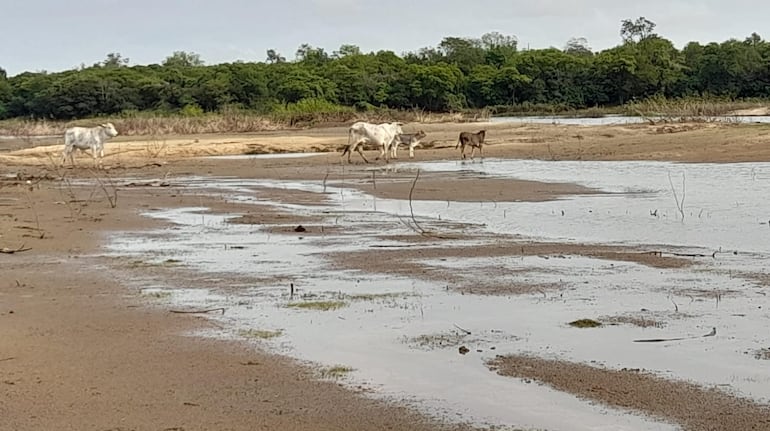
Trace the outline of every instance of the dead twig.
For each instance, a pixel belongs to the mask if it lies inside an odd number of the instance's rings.
[[[28,247],[25,248],[24,244],[22,244],[22,245],[15,249],[7,248],[5,247],[0,249],[0,253],[5,254],[11,254],[23,252],[30,250],[32,249]]]
[[[682,196],[680,201],[678,196],[671,177],[671,173],[669,171],[668,177],[671,188],[677,207],[677,208],[680,213],[682,221],[683,223],[685,218],[684,205],[686,194],[686,176],[683,171],[682,188]]]
[[[665,254],[678,257],[710,257],[715,258],[718,251],[714,251],[712,254],[694,253],[680,253],[674,252],[652,251],[649,252],[643,252],[643,254],[648,254],[661,257]]]
[[[646,339],[642,339],[632,340],[635,342],[656,343],[658,342],[677,341],[695,339],[707,337],[711,337],[716,335],[716,328],[714,327],[711,332],[707,334],[699,336],[682,337],[670,338]]]
[[[413,194],[415,187],[420,175],[420,170],[418,169],[414,180],[411,186],[409,194],[409,204],[411,217],[415,227],[419,230],[420,233],[424,234],[425,230],[417,223],[414,213],[413,208]]]
[[[97,173],[92,171],[93,175],[101,189],[107,198],[111,207],[112,208],[116,208],[118,199],[118,191],[110,177],[106,174],[109,181],[109,185],[112,193],[108,191],[107,187]]]
[[[454,327],[461,331],[467,335],[471,335],[473,333],[470,331],[465,329],[458,326],[459,325],[454,324]]]
[[[202,310],[168,310],[172,313],[181,314],[204,314],[213,312],[217,311],[221,311],[221,315],[225,313],[225,308],[221,307],[219,308],[208,309]]]
[[[14,357],[10,357],[6,358],[0,359],[0,362],[3,362],[13,360],[17,358]]]

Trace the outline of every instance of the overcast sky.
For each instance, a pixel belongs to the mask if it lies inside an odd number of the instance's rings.
[[[620,43],[619,30],[621,20],[643,16],[657,23],[656,31],[680,48],[689,41],[719,42],[732,38],[742,39],[754,32],[770,38],[770,2],[745,0],[720,1],[652,0],[641,1],[601,0],[274,0],[0,0],[0,66],[12,75],[27,71],[60,71],[101,61],[110,52],[117,52],[130,59],[130,65],[158,63],[177,50],[197,52],[207,64],[237,61],[264,61],[266,50],[272,48],[291,60],[302,42],[324,48],[330,53],[343,44],[356,44],[364,51],[391,50],[399,54],[438,44],[445,36],[478,37],[487,32],[496,31],[517,37],[521,47],[539,48],[562,47],[570,37],[585,37],[594,50],[609,48]]]

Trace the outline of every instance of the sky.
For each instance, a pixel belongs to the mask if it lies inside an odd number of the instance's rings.
[[[291,0],[129,0],[0,0],[0,66],[11,76],[27,71],[60,71],[100,62],[112,51],[130,59],[130,65],[160,63],[175,51],[195,52],[208,64],[238,61],[265,61],[267,49],[274,49],[290,60],[303,42],[331,53],[343,44],[358,45],[364,52],[390,50],[398,54],[436,45],[447,36],[478,38],[491,30],[517,37],[521,48],[562,48],[571,37],[584,37],[594,51],[619,45],[620,20],[643,16],[657,24],[656,32],[680,48],[690,41],[721,42],[731,38],[743,39],[754,32],[770,38],[770,2],[749,0],[717,1],[654,0],[638,1],[607,0]]]

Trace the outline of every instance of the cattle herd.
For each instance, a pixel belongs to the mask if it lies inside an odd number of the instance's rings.
[[[370,163],[361,149],[366,142],[379,147],[380,153],[377,159],[384,158],[387,163],[391,157],[397,159],[398,147],[403,144],[409,149],[409,157],[414,158],[414,149],[426,137],[426,133],[421,130],[416,133],[410,134],[404,133],[399,122],[376,124],[365,122],[356,122],[349,128],[348,143],[343,150],[342,157],[347,154],[347,162],[351,162],[350,158],[354,151],[358,152],[366,163]],[[90,149],[96,169],[101,167],[104,154],[104,143],[119,134],[112,123],[106,123],[92,128],[74,127],[67,129],[64,136],[64,148],[62,156],[62,166],[66,161],[68,157],[74,166],[73,152],[76,148],[82,151]],[[483,148],[485,136],[485,129],[475,133],[461,132],[455,148],[461,148],[461,158],[466,159],[465,150],[466,146],[471,146],[471,159],[473,159],[475,148],[479,149],[479,155],[483,158]]]
[[[421,130],[413,134],[406,134],[401,130],[402,123],[397,122],[391,123],[374,124],[365,122],[356,122],[349,128],[348,145],[343,149],[342,158],[347,154],[347,161],[351,163],[351,156],[354,151],[358,152],[366,163],[370,163],[362,151],[363,143],[370,143],[379,148],[380,154],[377,158],[384,158],[387,164],[389,157],[397,158],[398,147],[402,144],[407,145],[410,159],[414,157],[414,148],[420,145],[420,141],[427,136],[425,132]],[[486,131],[482,130],[476,133],[461,132],[456,147],[461,149],[461,158],[466,159],[465,150],[466,146],[471,146],[471,160],[474,156],[475,148],[479,149],[479,155],[483,158],[483,149]]]

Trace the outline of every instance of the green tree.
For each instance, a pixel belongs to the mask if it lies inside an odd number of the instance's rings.
[[[486,63],[497,67],[501,67],[512,59],[515,55],[517,51],[518,41],[516,37],[504,35],[498,32],[490,32],[481,36],[481,45],[485,52],[485,59]]]
[[[5,118],[8,114],[8,110],[7,105],[10,101],[12,96],[12,89],[10,84],[7,79],[7,75],[5,70],[0,66],[0,119]]]
[[[173,67],[186,67],[203,66],[205,62],[201,59],[199,54],[192,52],[178,51],[174,51],[172,55],[165,58],[162,66]]]
[[[444,55],[444,60],[448,63],[457,65],[464,73],[470,72],[474,65],[483,63],[485,59],[485,52],[481,45],[481,41],[473,39],[453,37],[448,37],[443,39],[439,46],[439,51]]]
[[[620,34],[622,39],[625,43],[636,42],[643,40],[656,35],[653,32],[656,24],[642,16],[634,20],[626,19],[621,21],[621,25]]]
[[[274,49],[268,49],[267,52],[267,57],[266,62],[270,64],[281,63],[282,63],[286,62],[286,58],[279,53]]]
[[[585,38],[579,37],[581,38],[572,38],[568,40],[563,51],[569,54],[579,56],[590,57],[594,55],[591,49],[588,44],[588,42]]]
[[[333,52],[332,57],[336,59],[342,58],[347,56],[362,55],[360,48],[358,46],[349,44],[344,44],[340,46],[339,50]]]
[[[325,52],[323,48],[317,48],[305,43],[300,46],[296,52],[296,58],[298,62],[311,66],[320,66],[329,61],[329,55]]]
[[[303,99],[324,99],[331,102],[336,102],[336,90],[335,86],[331,81],[304,68],[293,66],[286,74],[281,76],[278,81],[276,87],[277,89],[276,94],[283,103],[295,103]]]
[[[427,66],[413,65],[414,77],[411,86],[415,104],[432,111],[444,111],[461,109],[465,104],[464,95],[459,91],[463,76],[461,70],[455,65],[440,64]]]
[[[128,66],[129,62],[129,58],[124,57],[119,53],[114,52],[112,53],[108,53],[105,60],[104,60],[96,65],[108,68],[113,68],[124,67]]]
[[[604,90],[607,102],[616,105],[624,103],[632,99],[634,95],[634,88],[636,80],[635,75],[637,67],[636,59],[632,51],[623,46],[619,46],[602,52],[595,57],[594,62],[596,72],[595,77],[596,81]]]

